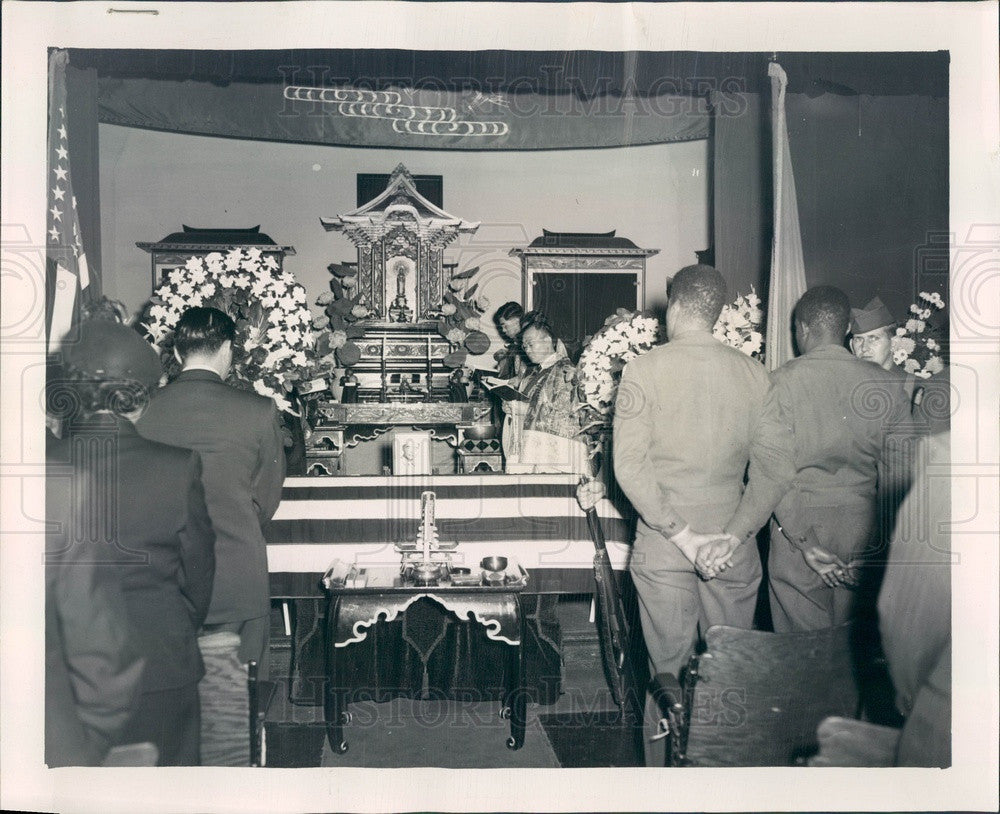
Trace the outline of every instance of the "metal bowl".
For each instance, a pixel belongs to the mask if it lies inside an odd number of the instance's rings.
[[[476,440],[483,440],[496,438],[497,433],[497,428],[491,423],[489,424],[476,424],[464,429],[464,434],[465,438]]]
[[[505,571],[508,565],[508,561],[507,557],[499,556],[491,556],[483,559],[480,564],[481,568],[487,571],[496,572],[500,572]]]

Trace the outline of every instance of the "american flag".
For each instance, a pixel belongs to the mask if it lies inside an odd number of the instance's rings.
[[[53,277],[54,289],[48,340],[49,351],[54,351],[73,326],[77,291],[85,292],[90,285],[90,276],[81,236],[76,200],[73,191],[68,149],[66,71],[68,53],[64,50],[53,51],[50,57],[50,88],[48,130],[47,223],[47,272]]]

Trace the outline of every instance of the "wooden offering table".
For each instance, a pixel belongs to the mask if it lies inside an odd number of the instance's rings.
[[[348,747],[343,728],[352,721],[347,706],[353,688],[342,667],[349,657],[345,651],[355,644],[365,641],[371,628],[395,620],[421,599],[430,599],[466,623],[480,626],[488,639],[506,644],[509,652],[506,686],[500,716],[510,720],[510,736],[507,741],[508,748],[520,749],[524,742],[526,715],[525,665],[523,651],[525,622],[520,595],[527,583],[527,575],[513,562],[497,581],[488,581],[485,573],[478,584],[455,584],[448,577],[431,585],[421,585],[401,576],[399,568],[374,568],[361,570],[363,581],[334,583],[330,585],[326,617],[326,673],[324,708],[328,742],[334,753],[345,753]]]
[[[561,635],[555,617],[556,595],[594,592],[594,548],[585,517],[575,499],[576,477],[564,474],[510,475],[465,475],[289,478],[285,483],[282,503],[265,529],[273,599],[282,601],[288,613],[293,660],[289,700],[303,704],[322,704],[321,679],[326,675],[324,643],[327,601],[320,579],[335,558],[362,568],[399,568],[400,556],[393,544],[413,539],[421,514],[420,494],[426,489],[436,492],[436,520],[441,542],[456,543],[451,564],[476,569],[483,558],[499,554],[518,561],[529,577],[521,596],[524,610],[529,694],[540,703],[554,703],[561,680]],[[369,632],[368,641],[359,644],[351,666],[355,686],[368,687],[383,682],[371,696],[381,701],[403,694],[412,697],[425,690],[439,697],[474,697],[464,690],[482,686],[486,672],[491,686],[503,687],[501,664],[507,645],[456,628],[441,639],[435,602],[417,602],[404,617]],[[620,570],[626,566],[634,527],[631,515],[606,498],[598,505],[612,566]],[[367,663],[388,648],[395,652],[399,668],[388,680]],[[416,628],[429,630],[423,639]]]

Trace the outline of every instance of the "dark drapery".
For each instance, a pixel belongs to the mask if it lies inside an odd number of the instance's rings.
[[[704,55],[691,52],[648,52],[408,51],[385,49],[314,49],[269,51],[206,51],[74,50],[74,62],[99,69],[101,122],[216,136],[340,145],[461,150],[591,148],[668,142],[707,138],[707,94],[721,83],[736,83],[730,70],[720,78],[704,76]]]
[[[715,263],[729,283],[731,297],[748,293],[752,286],[760,295],[764,294],[770,262],[772,231],[770,165],[770,134],[762,108],[762,95],[749,93],[721,94],[713,95],[712,150],[712,213]]]
[[[561,149],[606,147],[680,141],[707,138],[707,117],[705,100],[666,92],[639,99],[602,94],[585,102],[569,94],[550,95],[479,91],[421,90],[395,85],[379,91],[345,85],[328,86],[308,71],[279,83],[230,83],[223,86],[197,81],[166,81],[142,78],[101,80],[101,120],[106,123],[197,134],[263,140],[380,147],[462,150],[501,149]]]
[[[794,170],[807,285],[829,284],[838,286],[859,306],[878,294],[896,316],[904,316],[918,291],[938,291],[948,301],[948,99],[933,95],[868,95],[851,93],[847,87],[819,88],[810,93],[789,93],[786,100],[789,147]],[[713,95],[712,169],[714,176],[712,210],[715,262],[730,283],[731,294],[746,293],[752,283],[763,296],[769,269],[771,230],[770,127],[766,122],[767,93]]]

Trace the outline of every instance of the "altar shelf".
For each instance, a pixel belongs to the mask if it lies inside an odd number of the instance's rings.
[[[155,290],[161,283],[165,274],[175,268],[182,267],[190,257],[202,257],[213,252],[225,253],[233,249],[246,249],[257,248],[263,253],[274,257],[280,271],[285,256],[295,256],[295,248],[279,245],[268,235],[260,231],[260,225],[249,228],[195,228],[182,224],[182,231],[172,233],[157,242],[136,242],[136,246],[151,254],[152,284],[151,290]]]

